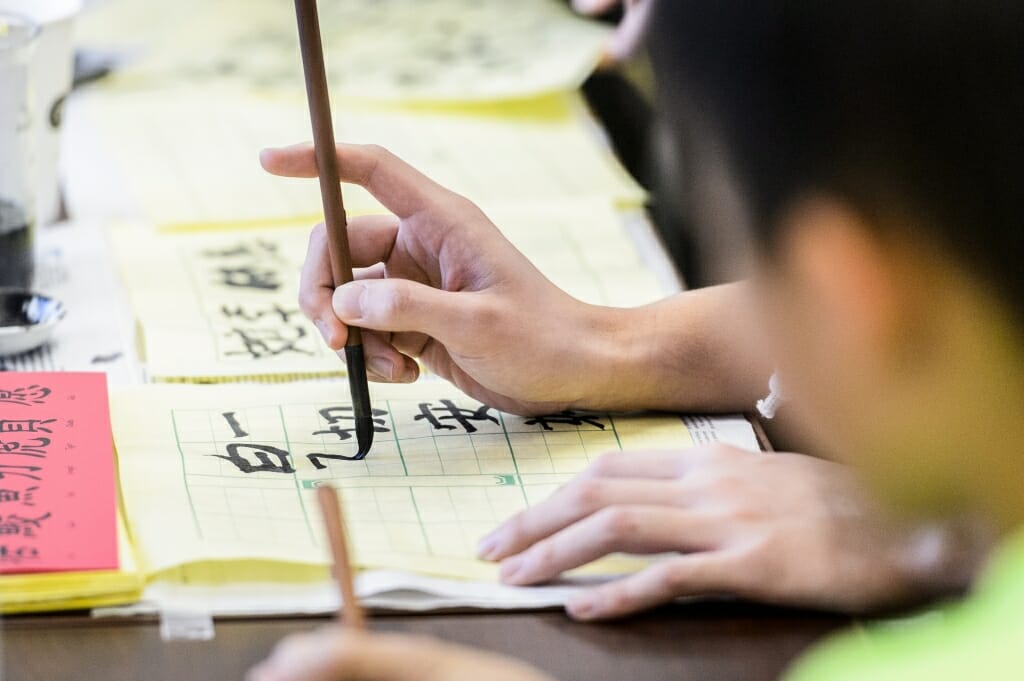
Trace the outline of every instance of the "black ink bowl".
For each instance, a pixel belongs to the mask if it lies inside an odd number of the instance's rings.
[[[40,347],[50,339],[57,324],[64,318],[66,311],[62,303],[52,298],[21,289],[13,288],[0,288],[0,356],[9,356],[24,353]]]

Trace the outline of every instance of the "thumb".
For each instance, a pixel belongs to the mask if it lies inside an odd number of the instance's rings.
[[[393,332],[420,332],[445,343],[447,338],[458,338],[470,331],[469,326],[476,323],[477,313],[480,308],[478,294],[449,292],[405,279],[382,279],[351,282],[336,289],[333,298],[333,308],[339,319],[348,324],[374,330]]]

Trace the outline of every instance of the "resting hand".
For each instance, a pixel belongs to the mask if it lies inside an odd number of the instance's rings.
[[[955,551],[961,546],[940,530],[910,529],[890,521],[864,494],[852,474],[840,465],[801,455],[752,453],[718,444],[684,452],[624,452],[607,455],[545,501],[512,518],[480,543],[480,557],[501,561],[501,579],[513,585],[537,584],[615,551],[639,554],[677,553],[637,573],[582,592],[567,604],[569,614],[580,619],[613,618],[689,595],[728,594],[764,602],[857,612],[922,599],[967,583],[975,564]]]
[[[392,634],[373,634],[343,631],[335,627],[326,627],[311,633],[288,637],[280,643],[269,658],[251,670],[246,681],[477,681],[484,678],[490,681],[552,681],[548,677],[524,664],[502,656],[444,643],[427,638]]]
[[[341,179],[364,187],[395,215],[356,217],[349,224],[350,249],[358,280],[335,290],[330,271],[324,225],[313,229],[301,282],[300,304],[333,349],[341,350],[347,337],[346,323],[373,331],[363,335],[370,378],[382,381],[411,382],[419,376],[415,358],[471,396],[496,408],[522,414],[560,411],[575,406],[599,406],[601,395],[621,393],[608,370],[621,351],[611,326],[619,327],[614,310],[583,304],[554,286],[509,242],[475,204],[437,184],[385,150],[375,146],[338,145]],[[311,145],[264,151],[260,161],[270,173],[296,177],[316,177],[317,170]]]

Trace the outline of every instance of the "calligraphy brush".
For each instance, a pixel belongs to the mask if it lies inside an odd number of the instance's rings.
[[[352,264],[347,231],[347,220],[341,190],[318,14],[316,0],[295,0],[295,6],[307,94],[314,139],[314,148],[328,236],[328,247],[334,286],[340,286],[353,280]],[[374,433],[361,330],[350,325],[345,351],[358,447],[358,452],[352,459],[360,460],[368,454],[372,445]]]
[[[335,579],[339,588],[342,606],[338,614],[345,624],[356,630],[362,630],[366,626],[364,613],[356,597],[353,581],[353,572],[350,557],[345,524],[338,494],[335,488],[329,484],[324,484],[317,487],[317,497],[329,541],[332,556]]]

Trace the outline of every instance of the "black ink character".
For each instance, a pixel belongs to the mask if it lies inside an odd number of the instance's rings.
[[[279,329],[247,329],[233,328],[226,336],[236,336],[241,340],[244,350],[238,350],[227,352],[228,356],[246,355],[253,359],[259,359],[277,356],[287,353],[294,353],[311,356],[313,352],[299,347],[299,343],[308,336],[304,327],[292,327],[295,333],[294,337],[290,338],[285,337]]]
[[[49,388],[34,384],[29,386],[17,388],[12,390],[0,389],[0,401],[23,406],[31,406],[34,404],[44,404],[45,400],[52,393]]]
[[[38,489],[38,486],[32,486],[23,490],[19,490],[0,488],[0,503],[20,503],[26,506],[34,506],[33,498],[34,494]]]
[[[36,536],[36,531],[41,529],[41,522],[50,518],[51,514],[48,512],[35,518],[27,518],[16,515],[9,515],[4,518],[0,518],[0,535],[18,535],[28,537],[32,537]]]
[[[554,415],[538,416],[528,419],[523,423],[526,425],[539,425],[545,430],[549,431],[554,430],[551,424],[572,425],[572,426],[591,425],[603,430],[605,429],[605,425],[597,417],[577,413],[570,410],[567,410]]]
[[[420,413],[414,416],[414,420],[426,420],[436,430],[456,430],[456,426],[441,421],[454,421],[468,433],[476,432],[478,428],[471,422],[488,421],[498,424],[499,420],[488,412],[491,408],[485,405],[475,410],[458,408],[451,400],[442,399],[440,407],[431,407],[430,403],[419,403]],[[435,415],[435,411],[442,414],[439,416]]]
[[[50,419],[24,419],[18,420],[0,419],[0,433],[6,433],[29,432],[34,433],[39,432],[52,434],[52,430],[46,427],[57,420],[52,418]]]
[[[345,421],[354,421],[353,408],[349,406],[339,406],[320,409],[318,413],[330,425],[327,430],[313,431],[313,435],[335,434],[341,441],[352,439],[356,427],[346,427]],[[374,428],[374,432],[387,433],[391,430],[385,426],[386,421],[383,417],[388,415],[387,410],[373,409],[372,412]]]
[[[0,480],[4,479],[8,476],[16,476],[23,477],[38,481],[42,478],[33,474],[43,469],[39,466],[28,466],[0,464]],[[20,469],[22,473],[15,469]]]
[[[226,446],[227,455],[210,455],[223,459],[232,463],[243,473],[270,472],[274,473],[291,474],[295,472],[289,460],[290,452],[273,446],[262,444],[238,443],[231,443]],[[254,463],[244,456],[242,449],[250,449],[258,463]],[[272,458],[276,457],[276,463]]]
[[[305,456],[317,470],[323,470],[327,468],[327,464],[323,463],[323,460],[352,461],[362,461],[369,452],[360,452],[352,456],[338,454],[316,453],[310,453]]]
[[[0,455],[9,454],[42,458],[46,457],[48,453],[46,449],[51,443],[51,439],[44,437],[37,437],[27,442],[22,442],[11,440],[0,440]]]
[[[224,317],[230,319],[239,319],[249,322],[258,322],[266,317],[270,317],[275,321],[279,319],[282,323],[287,324],[291,323],[292,318],[298,316],[301,312],[297,309],[288,309],[276,303],[272,306],[263,308],[247,308],[241,305],[236,305],[233,307],[226,305],[222,305],[221,312]]]
[[[240,266],[238,267],[221,267],[216,270],[221,278],[218,283],[231,288],[242,288],[271,291],[278,291],[282,285],[279,278],[279,274],[277,270],[248,266]]]
[[[243,257],[251,259],[268,259],[283,262],[283,259],[279,252],[278,245],[271,242],[257,239],[249,243],[240,243],[236,245],[218,250],[214,249],[206,250],[202,252],[203,257],[210,259],[223,259]]]
[[[37,548],[32,546],[23,546],[16,548],[9,547],[5,544],[0,544],[0,563],[17,564],[25,561],[38,559],[39,555]]]
[[[246,437],[250,434],[244,430],[243,430],[236,417],[236,412],[224,412],[222,415],[231,429],[235,437],[238,438]]]

